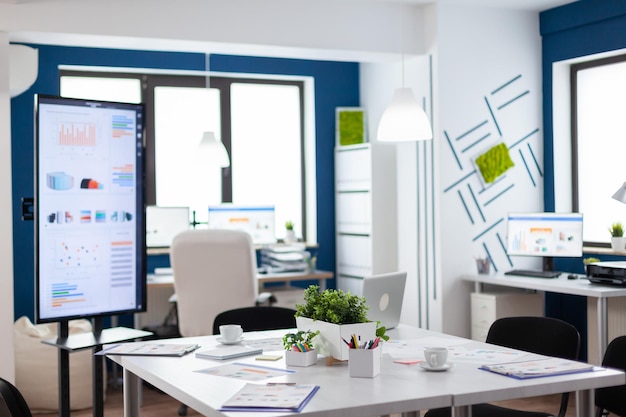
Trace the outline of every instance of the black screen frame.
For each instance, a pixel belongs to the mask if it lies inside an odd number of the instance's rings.
[[[99,318],[144,312],[147,308],[146,241],[145,201],[145,109],[143,103],[128,103],[98,100],[92,100],[69,98],[51,95],[37,94],[34,97],[34,124],[35,128],[34,141],[34,215],[35,224],[34,228],[35,242],[35,323],[42,323],[64,322],[69,320],[83,318]],[[134,158],[135,168],[133,177],[135,182],[134,187],[135,200],[134,205],[134,241],[134,307],[94,308],[90,311],[64,313],[57,315],[43,313],[42,308],[45,294],[49,294],[50,290],[43,292],[41,278],[42,272],[46,267],[41,264],[41,255],[40,251],[42,242],[41,231],[43,217],[40,216],[42,198],[40,193],[45,184],[41,184],[40,174],[42,154],[41,149],[43,132],[41,130],[42,105],[54,105],[67,106],[67,110],[84,109],[114,109],[124,111],[132,110],[135,114],[135,153]]]

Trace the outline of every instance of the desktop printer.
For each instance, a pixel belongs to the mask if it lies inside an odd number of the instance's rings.
[[[586,265],[587,279],[593,283],[608,284],[626,285],[626,262],[614,261],[616,262],[597,262]]]

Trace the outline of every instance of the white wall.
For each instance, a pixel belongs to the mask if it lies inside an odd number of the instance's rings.
[[[423,47],[425,54],[408,60],[407,83],[419,97],[426,97],[426,110],[433,122],[434,139],[431,148],[425,143],[397,144],[398,182],[399,266],[409,272],[409,277],[402,322],[467,337],[470,333],[469,293],[473,287],[459,280],[460,274],[476,272],[475,256],[485,256],[487,248],[500,272],[525,262],[529,268],[533,260],[511,259],[506,257],[501,243],[506,241],[504,216],[510,211],[539,211],[543,209],[543,156],[541,123],[541,50],[537,13],[512,11],[482,7],[438,4],[424,8]],[[361,65],[362,103],[369,111],[370,129],[374,132],[385,104],[389,101],[392,90],[400,84],[400,62],[392,66],[379,64]],[[515,165],[494,185],[486,188],[475,174],[472,159],[498,142],[505,142]],[[428,178],[432,167],[436,178]],[[434,183],[433,196],[427,189]]]
[[[0,376],[12,382],[15,378],[14,365],[13,325],[14,306],[13,297],[13,255],[12,214],[11,151],[10,118],[9,75],[8,59],[0,59],[0,207],[0,252],[1,256],[0,269],[0,336],[0,358]],[[0,31],[0,56],[8,56],[8,48],[9,44],[8,33]]]
[[[441,5],[438,9],[438,95],[434,98],[439,120],[435,135],[440,147],[437,157],[439,189],[439,218],[441,251],[439,257],[443,302],[438,313],[442,318],[442,331],[469,337],[469,285],[458,280],[459,274],[476,271],[475,256],[485,257],[487,249],[500,272],[517,267],[538,265],[539,260],[506,257],[502,244],[506,241],[505,218],[508,211],[543,211],[543,138],[541,112],[541,48],[537,13],[504,10],[481,7]],[[474,169],[472,159],[500,141],[507,145],[515,166],[507,171],[502,178],[490,187],[484,187],[477,175],[470,175]],[[452,32],[440,28],[456,28]]]

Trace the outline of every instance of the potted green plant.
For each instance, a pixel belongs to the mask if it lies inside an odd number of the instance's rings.
[[[329,289],[319,292],[319,285],[311,285],[304,291],[304,303],[296,305],[296,318],[297,328],[301,330],[308,330],[319,331],[319,335],[315,339],[316,347],[321,354],[340,360],[347,360],[349,351],[348,347],[345,341],[350,339],[353,335],[358,335],[364,341],[376,339],[377,333],[384,336],[385,328],[379,326],[379,322],[373,322],[367,319],[367,313],[368,309],[365,298],[341,290]]]
[[[294,333],[288,333],[283,336],[282,340],[286,355],[285,358],[287,366],[300,366],[304,367],[312,365],[317,362],[317,352],[313,340],[319,333],[319,331],[301,330]]]
[[[284,241],[286,242],[284,243],[289,243],[296,242],[297,240],[295,234],[293,221],[286,221],[285,226],[286,232]]]
[[[626,246],[626,240],[624,237],[624,228],[622,222],[614,222],[609,229],[611,236],[611,246],[614,251],[624,251]]]

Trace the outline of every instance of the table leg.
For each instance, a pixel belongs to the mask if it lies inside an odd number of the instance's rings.
[[[586,390],[582,391],[576,391],[576,417],[588,417],[594,415],[594,405],[595,401],[594,396],[594,390]]]
[[[124,384],[123,382],[124,404],[124,417],[139,417],[139,412],[140,398],[139,394],[141,386],[141,380],[135,375],[125,368],[124,368],[123,372]]]
[[[608,298],[604,297],[597,297],[597,313],[598,341],[598,354],[599,360],[598,364],[601,364],[603,359],[604,353],[608,345]]]
[[[477,293],[481,293],[482,291],[482,283],[478,282],[474,282],[474,292]]]
[[[471,406],[454,406],[456,407],[452,407],[452,412],[451,417],[472,417],[471,410]]]

